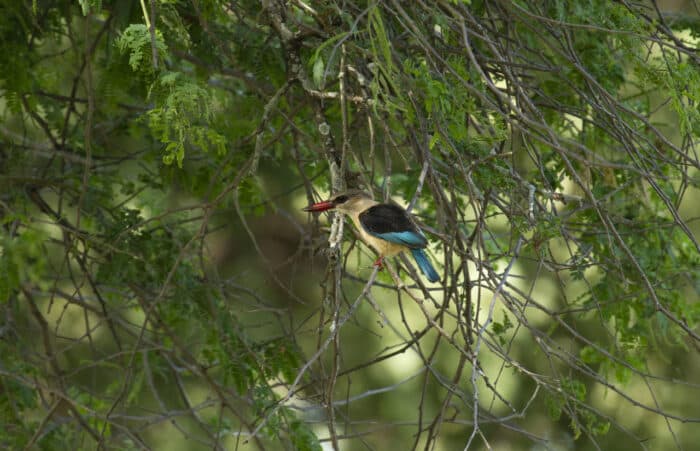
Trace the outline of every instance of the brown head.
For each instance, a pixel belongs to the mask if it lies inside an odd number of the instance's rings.
[[[334,209],[347,214],[363,211],[370,206],[376,203],[367,192],[361,190],[353,189],[335,195],[328,200],[309,205],[302,210],[312,212],[319,212]]]

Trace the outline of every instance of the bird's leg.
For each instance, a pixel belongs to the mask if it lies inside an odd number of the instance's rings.
[[[380,255],[377,260],[373,263],[373,266],[379,267],[379,270],[383,269],[383,255]]]

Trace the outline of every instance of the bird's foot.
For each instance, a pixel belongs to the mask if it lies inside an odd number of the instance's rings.
[[[383,269],[383,256],[380,256],[373,264],[373,266],[378,267],[380,271],[381,270]]]

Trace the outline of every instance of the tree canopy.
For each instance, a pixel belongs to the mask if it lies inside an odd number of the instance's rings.
[[[700,442],[699,413],[700,323],[700,162],[697,147],[700,130],[700,12],[696,2],[568,0],[317,1],[121,0],[0,0],[0,399],[0,446],[9,449],[677,449],[690,449]],[[387,261],[384,271],[372,266],[375,254],[339,214],[307,215],[300,208],[348,188],[359,188],[408,208],[429,240],[428,252],[442,279],[430,284],[405,255]]]

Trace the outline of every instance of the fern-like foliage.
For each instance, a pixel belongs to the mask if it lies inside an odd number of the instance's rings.
[[[154,49],[161,56],[166,54],[167,50],[167,46],[164,41],[162,34],[159,30],[155,30],[155,39],[152,39],[150,31],[146,25],[142,24],[131,24],[123,31],[115,43],[120,52],[128,55],[130,65],[133,71],[152,76],[156,71],[154,64],[153,53]]]
[[[213,116],[212,109],[213,100],[209,91],[198,83],[177,72],[163,72],[153,84],[148,96],[154,101],[155,107],[147,113],[148,123],[151,130],[156,138],[165,145],[163,160],[166,164],[172,164],[174,160],[181,168],[185,155],[185,149],[188,144],[205,151],[214,151],[221,154],[225,151],[225,138],[209,126]]]

